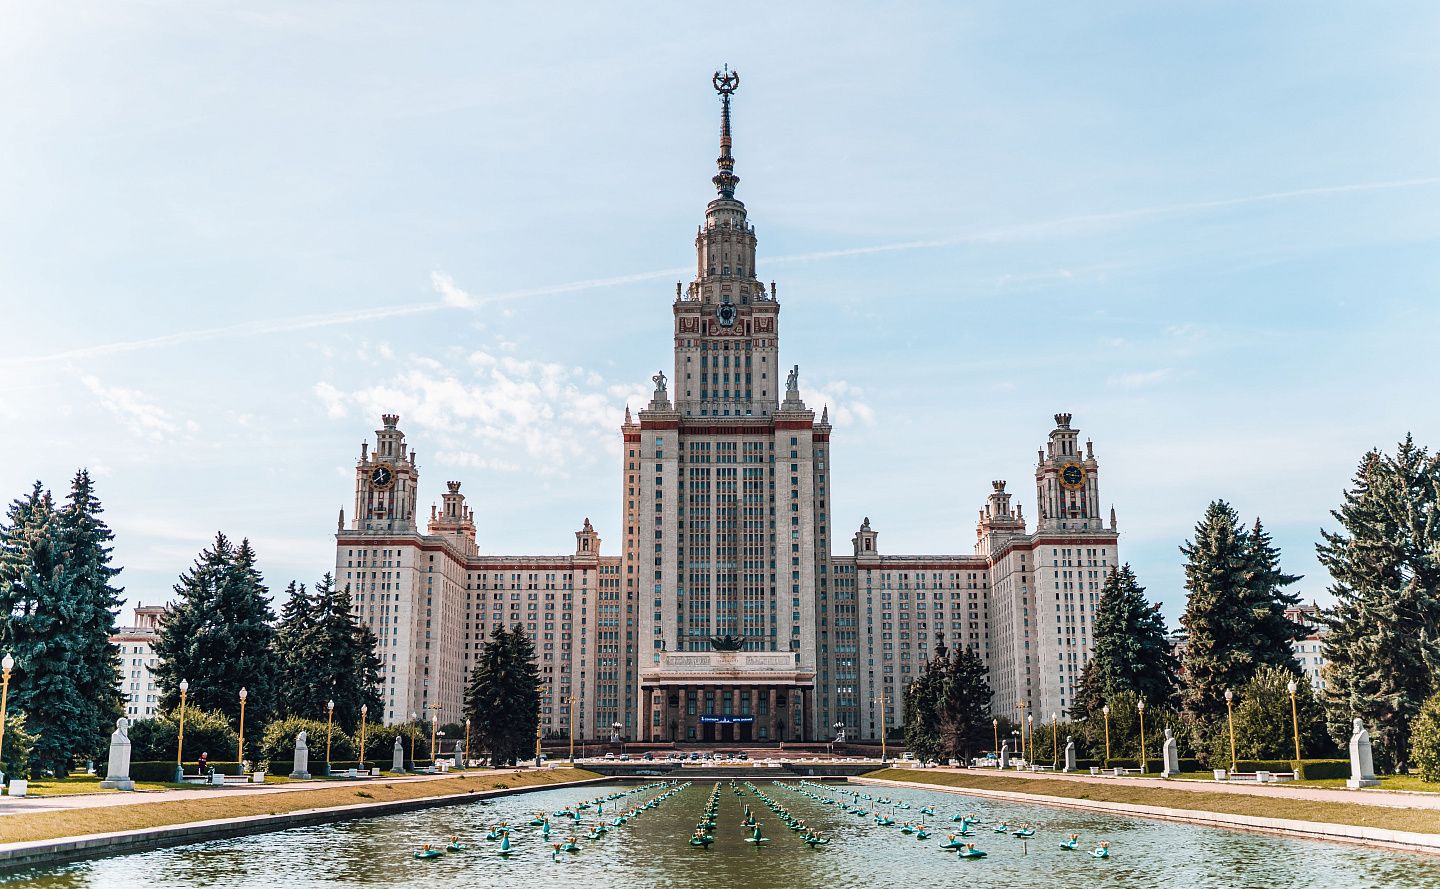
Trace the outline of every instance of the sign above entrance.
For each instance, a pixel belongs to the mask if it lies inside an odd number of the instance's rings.
[[[700,722],[703,724],[754,724],[754,716],[745,716],[724,714],[722,715],[700,714]]]

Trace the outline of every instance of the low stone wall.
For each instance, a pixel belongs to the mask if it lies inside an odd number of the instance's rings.
[[[984,798],[1106,813],[1115,815],[1171,821],[1228,829],[1242,830],[1308,839],[1352,843],[1402,851],[1440,854],[1440,835],[1361,826],[1278,818],[1274,818],[1064,797],[926,783],[922,780],[906,781],[862,777],[851,779],[854,783],[937,791]]]
[[[388,815],[461,804],[497,797],[608,782],[604,777],[503,789],[485,790],[413,799],[365,803],[276,814],[213,820],[75,837],[0,845],[0,872],[32,867],[54,865],[82,859],[115,855],[335,822]]]

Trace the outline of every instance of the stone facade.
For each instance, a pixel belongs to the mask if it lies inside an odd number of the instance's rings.
[[[453,480],[422,534],[416,526],[419,466],[391,414],[357,461],[354,511],[337,528],[337,578],[351,586],[358,615],[376,631],[385,668],[385,721],[396,722],[437,707],[442,721],[459,720],[465,682],[488,630],[519,622],[535,640],[546,692],[542,725],[568,734],[573,703],[576,737],[622,736],[647,740],[716,741],[824,739],[842,722],[853,741],[899,727],[903,689],[933,653],[935,639],[974,650],[989,665],[997,713],[1046,717],[1069,707],[1091,644],[1089,630],[1105,574],[1118,563],[1116,517],[1102,520],[1097,457],[1066,414],[1059,414],[1035,465],[1036,523],[1033,532],[1003,481],[993,481],[969,554],[883,555],[868,517],[854,534],[850,555],[832,555],[830,423],[802,400],[798,368],[779,365],[779,296],[756,277],[756,232],[736,194],[729,105],[738,80],[728,71],[715,76],[723,107],[717,192],[695,237],[696,278],[676,285],[673,314],[673,377],[657,372],[650,404],[623,421],[621,545],[618,555],[600,556],[600,538],[586,519],[570,556],[482,556],[470,508]]]
[[[126,697],[125,714],[131,721],[155,716],[158,711],[159,691],[151,673],[158,660],[152,648],[159,635],[159,621],[165,610],[164,606],[148,606],[141,604],[134,609],[134,625],[120,628],[110,638],[110,642],[119,648],[122,681],[121,686]]]

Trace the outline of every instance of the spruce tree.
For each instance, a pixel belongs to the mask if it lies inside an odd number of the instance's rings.
[[[466,692],[466,715],[471,718],[473,731],[480,747],[489,751],[493,765],[512,764],[531,755],[538,725],[540,696],[538,671],[534,662],[533,645],[517,623],[511,630],[495,627],[481,649]]]
[[[1225,715],[1224,690],[1237,690],[1263,666],[1272,665],[1299,672],[1290,642],[1304,631],[1284,616],[1284,609],[1299,600],[1283,590],[1299,578],[1282,573],[1278,564],[1279,554],[1257,520],[1254,535],[1242,526],[1233,507],[1220,500],[1212,502],[1195,530],[1194,539],[1180,548],[1186,559],[1187,608],[1181,620],[1188,634],[1183,660],[1185,674],[1182,701],[1186,710],[1203,725]]]
[[[62,777],[68,774],[75,754],[90,754],[96,746],[97,711],[81,689],[93,671],[87,667],[87,648],[83,634],[77,632],[77,622],[86,612],[84,600],[66,563],[65,533],[50,493],[37,481],[30,495],[12,502],[0,532],[0,611],[5,617],[0,639],[0,650],[14,654],[15,666],[9,691],[9,708],[26,716],[27,729],[36,736],[31,752],[30,770],[36,778],[49,772]]]
[[[1128,562],[1107,576],[1096,611],[1092,629],[1093,647],[1090,659],[1082,672],[1073,715],[1079,718],[1095,716],[1109,699],[1122,692],[1134,692],[1149,705],[1166,706],[1172,704],[1178,688],[1178,662],[1172,653],[1159,603],[1149,603]]]
[[[1250,573],[1249,598],[1254,620],[1254,637],[1252,643],[1257,664],[1280,667],[1298,675],[1301,671],[1299,662],[1295,655],[1293,643],[1307,634],[1306,627],[1286,617],[1286,610],[1299,604],[1299,595],[1287,592],[1287,588],[1301,580],[1303,576],[1284,573],[1279,564],[1280,552],[1257,517],[1248,536],[1249,569]]]
[[[282,607],[276,631],[276,653],[277,667],[282,678],[277,691],[277,713],[282,716],[300,716],[314,718],[312,690],[317,684],[313,672],[312,644],[314,635],[315,603],[304,584],[291,581],[286,590],[286,599]]]
[[[1425,699],[1436,689],[1435,674],[1440,662],[1436,623],[1440,620],[1440,520],[1437,490],[1440,480],[1436,460],[1406,437],[1393,458],[1374,450],[1365,455],[1339,509],[1331,513],[1341,527],[1338,532],[1324,531],[1316,553],[1333,580],[1330,589],[1337,604],[1320,617],[1328,630],[1322,647],[1326,665],[1325,705],[1331,736],[1342,748],[1350,736],[1352,719],[1361,718],[1371,733],[1378,768],[1399,770],[1407,763],[1412,725]]]
[[[306,596],[303,585],[291,585],[292,592],[281,627],[283,685],[288,689],[289,715],[314,719],[326,719],[328,701],[335,702],[334,720],[348,732],[359,726],[361,705],[367,705],[378,714],[381,704],[378,686],[379,663],[375,638],[353,612],[348,586],[338,588],[328,572],[315,587],[313,596]]]
[[[81,672],[76,681],[82,704],[92,713],[85,726],[94,734],[90,750],[98,752],[114,728],[115,720],[124,714],[124,694],[121,689],[119,647],[109,641],[116,631],[124,591],[111,583],[121,570],[111,565],[113,533],[100,516],[103,510],[87,470],[81,469],[73,477],[71,490],[58,516],[65,552],[66,568],[72,579],[74,595],[80,607],[70,627],[80,648]]]
[[[966,762],[972,751],[993,743],[990,708],[992,692],[988,680],[988,670],[976,654],[963,647],[949,653],[942,637],[937,643],[934,658],[927,662],[923,670],[904,690],[904,736],[907,749],[923,760],[947,761],[952,758]]]
[[[222,534],[217,534],[215,544],[205,549],[174,587],[178,600],[168,607],[154,649],[159,659],[153,674],[161,691],[161,708],[172,709],[179,703],[179,681],[189,680],[187,704],[222,712],[233,723],[238,723],[240,687],[248,689],[247,736],[253,728],[257,733],[276,710],[277,676],[274,619],[265,585],[257,567],[255,554],[247,539],[237,548]]]

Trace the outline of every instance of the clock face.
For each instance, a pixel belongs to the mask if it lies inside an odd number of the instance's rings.
[[[1085,470],[1077,463],[1067,463],[1060,469],[1060,481],[1062,486],[1069,490],[1077,490],[1083,487],[1085,480]]]
[[[716,316],[721,326],[726,327],[734,326],[737,316],[737,310],[735,306],[729,302],[725,302],[718,306],[716,310]]]
[[[394,476],[393,472],[389,467],[383,466],[379,466],[374,469],[371,474],[370,479],[374,487],[382,489],[390,488],[394,480]]]

